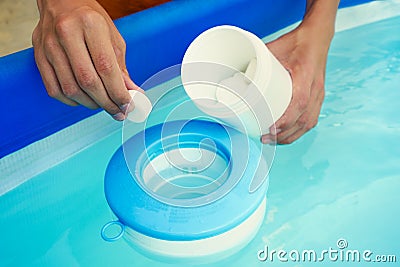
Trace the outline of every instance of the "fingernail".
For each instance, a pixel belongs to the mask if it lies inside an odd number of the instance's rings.
[[[273,127],[274,128],[270,129],[270,134],[275,135],[279,134],[281,131],[281,129]]]
[[[125,104],[120,106],[121,111],[125,114],[129,113],[133,111],[135,107],[133,101],[131,103]]]
[[[261,140],[262,143],[265,144],[269,144],[273,141],[268,137],[262,137]]]
[[[277,143],[277,141],[275,137],[270,135],[265,135],[261,137],[261,141],[263,144],[276,145]]]
[[[123,121],[125,119],[125,115],[121,112],[118,113],[111,116],[116,120],[121,121]]]

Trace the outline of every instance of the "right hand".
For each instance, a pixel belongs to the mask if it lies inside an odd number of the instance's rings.
[[[132,109],[134,105],[129,105],[131,98],[128,90],[142,90],[130,79],[125,62],[126,44],[107,13],[95,0],[38,0],[38,6],[40,14],[40,19],[33,33],[32,38],[35,59],[48,94],[52,97],[70,106],[82,105],[92,109],[103,108],[116,120],[124,120],[127,108]]]

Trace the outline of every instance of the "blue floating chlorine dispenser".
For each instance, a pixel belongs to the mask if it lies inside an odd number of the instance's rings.
[[[187,50],[182,65],[174,66],[155,75],[144,84],[141,88],[151,87],[145,94],[135,93],[133,97],[136,109],[123,124],[123,143],[113,155],[107,167],[104,183],[106,200],[116,218],[102,227],[101,235],[107,241],[115,241],[122,237],[135,249],[152,258],[176,262],[203,263],[230,256],[245,246],[254,238],[262,223],[266,208],[266,194],[268,186],[268,172],[274,156],[275,146],[261,144],[260,137],[286,109],[291,97],[291,79],[281,73],[283,68],[278,70],[279,74],[267,74],[275,70],[275,60],[260,39],[245,31],[231,26],[221,26],[209,30],[197,37]],[[290,92],[282,93],[275,104],[269,105],[270,98],[277,94],[275,86],[290,86]],[[117,233],[110,234],[112,226],[119,228]],[[165,76],[176,77],[165,81]],[[260,42],[266,49],[260,50]],[[262,62],[270,65],[265,67]]]

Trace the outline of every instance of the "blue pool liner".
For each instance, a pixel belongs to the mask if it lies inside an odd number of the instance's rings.
[[[195,37],[208,28],[219,25],[228,24],[237,26],[252,32],[259,36],[263,37],[300,20],[304,14],[305,0],[260,0],[256,1],[240,0],[177,0],[119,19],[115,23],[127,43],[127,66],[135,82],[139,85],[156,73],[170,66],[181,63],[184,53],[191,42]],[[31,48],[0,58],[0,105],[2,109],[0,139],[0,158],[48,136],[68,126],[97,113],[102,110],[90,110],[83,107],[70,107],[50,98],[47,94],[36,66],[33,55]],[[370,0],[342,0],[340,7],[345,7],[370,2]]]

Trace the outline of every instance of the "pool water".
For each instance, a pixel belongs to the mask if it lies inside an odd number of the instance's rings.
[[[341,250],[337,246],[348,243],[346,249],[372,252],[371,260],[377,255],[397,255],[397,263],[379,263],[378,266],[396,266],[400,260],[400,205],[400,118],[399,114],[400,86],[400,16],[336,33],[331,47],[326,74],[326,96],[318,126],[294,144],[278,147],[270,175],[270,185],[268,193],[267,213],[260,231],[252,242],[237,255],[214,264],[216,266],[321,266],[318,264],[339,266],[354,265],[340,260],[329,260],[327,255],[322,263],[311,263],[307,261],[294,262],[288,257],[290,262],[281,262],[276,254],[262,262],[258,257],[260,249],[293,251],[314,250],[318,252],[331,249]],[[103,181],[106,166],[115,150],[121,145],[121,131],[117,131],[59,164],[39,174],[0,197],[0,266],[172,266],[165,263],[149,259],[136,252],[123,240],[111,243],[101,240],[100,229],[112,216],[104,196]]]

